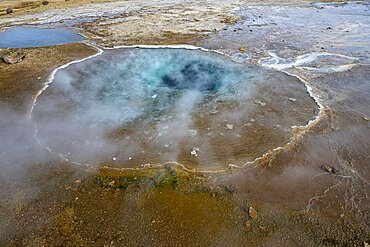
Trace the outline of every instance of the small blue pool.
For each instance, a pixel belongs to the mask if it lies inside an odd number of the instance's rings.
[[[57,45],[80,41],[84,39],[83,36],[77,34],[70,30],[61,28],[46,28],[24,27],[10,27],[4,32],[0,32],[0,48],[18,48],[39,47],[46,46]]]

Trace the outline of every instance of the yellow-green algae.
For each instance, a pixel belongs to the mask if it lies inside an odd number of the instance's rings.
[[[174,189],[188,187],[189,185],[196,186],[200,184],[201,182],[206,180],[206,176],[199,173],[193,173],[187,170],[183,167],[179,165],[173,165],[167,164],[163,166],[149,167],[141,169],[120,169],[105,167],[100,168],[95,177],[95,183],[99,186],[104,188],[119,189],[125,190],[128,186],[133,185],[145,184],[145,185],[156,188],[170,188]]]
[[[51,180],[58,178],[55,189],[52,183],[45,194],[41,191],[37,200],[28,199],[27,207],[21,207],[21,211],[14,216],[11,209],[8,214],[2,216],[18,222],[23,226],[17,237],[3,242],[4,246],[36,246],[41,244],[47,246],[143,246],[151,245],[162,246],[259,246],[267,243],[294,246],[302,243],[306,246],[359,246],[370,237],[365,226],[355,222],[362,222],[353,218],[328,219],[324,217],[263,204],[246,197],[216,181],[206,174],[189,171],[180,166],[169,166],[147,167],[140,169],[120,169],[105,167],[99,169],[96,173],[80,174],[82,176],[64,176],[62,172],[72,169],[62,165],[54,168],[54,172],[46,172]],[[32,218],[44,221],[45,225],[35,230],[33,224],[28,224]],[[248,210],[251,205],[259,212],[256,219],[249,218]],[[26,228],[32,228],[27,235]]]
[[[76,219],[75,210],[71,207],[67,207],[63,209],[62,209],[59,214],[56,215],[55,218],[54,222],[55,226],[65,238],[65,245],[68,246],[88,246],[86,242],[77,231],[76,226],[75,228],[74,222]]]

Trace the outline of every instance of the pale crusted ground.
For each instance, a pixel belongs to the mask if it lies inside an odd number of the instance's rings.
[[[100,4],[98,3],[94,4],[82,2],[80,6],[76,2],[72,3],[68,2],[64,3],[57,2],[49,5],[31,9],[29,13],[21,11],[12,15],[3,16],[0,21],[0,26],[7,26],[17,24],[57,24],[70,27],[83,27],[80,31],[90,39],[100,44],[109,45],[136,44],[141,43],[151,44],[156,43],[189,43],[193,39],[221,29],[227,23],[232,23],[238,19],[231,14],[237,6],[238,1],[228,1],[217,3],[213,1],[167,1],[158,2],[148,1],[125,1]],[[79,18],[78,22],[75,18]]]
[[[125,1],[101,3],[103,1],[53,1],[44,7],[38,2],[6,1],[1,3],[0,8],[5,14],[5,8],[14,6],[15,10],[14,14],[0,16],[0,28],[5,26],[16,25],[43,24],[55,24],[70,27],[83,27],[79,31],[95,42],[105,45],[144,44],[152,44],[165,43],[169,44],[182,43],[190,43],[194,40],[210,33],[221,30],[225,25],[236,22],[239,18],[232,13],[242,4],[268,3],[264,1],[241,1],[237,0],[225,1],[181,1],[166,0],[162,1]],[[271,3],[305,5],[311,1],[267,1]]]

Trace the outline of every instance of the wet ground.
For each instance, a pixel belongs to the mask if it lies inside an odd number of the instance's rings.
[[[133,166],[129,163],[102,161],[98,169],[95,165],[69,162],[39,145],[34,137],[35,127],[28,119],[34,96],[40,93],[46,78],[55,67],[72,60],[84,58],[97,52],[83,44],[25,50],[30,58],[14,65],[1,64],[2,98],[1,126],[2,144],[1,163],[2,167],[0,216],[1,244],[13,246],[99,246],[103,245],[118,246],[157,245],[180,246],[365,246],[370,241],[369,228],[369,152],[370,148],[369,113],[369,5],[363,2],[346,4],[282,5],[247,5],[229,14],[236,17],[237,23],[222,23],[218,32],[204,33],[198,30],[192,44],[215,50],[240,63],[250,63],[269,68],[270,78],[262,83],[267,86],[259,91],[266,99],[248,102],[256,109],[266,109],[268,114],[239,120],[255,127],[255,121],[267,124],[282,122],[289,130],[279,140],[280,131],[256,133],[254,141],[261,144],[261,153],[268,152],[254,161],[248,162],[241,169],[231,165],[223,172],[190,170],[173,162],[165,165],[145,164],[140,168],[120,169],[112,167]],[[168,42],[183,42],[183,34],[171,33]],[[318,114],[319,118],[312,120],[308,126],[289,128],[293,122],[300,125]],[[138,37],[132,34],[125,42],[118,38],[110,44],[130,42]],[[192,28],[195,20],[173,21],[175,26],[187,22]],[[289,82],[285,90],[281,90],[281,84],[273,84],[275,80]],[[122,137],[131,129],[126,128],[112,133]],[[116,37],[99,33],[95,41]],[[200,133],[207,125],[205,120],[196,125]],[[223,123],[220,128],[233,132],[239,126],[234,122],[232,131]],[[222,105],[220,112],[230,112],[230,105]],[[51,91],[45,90],[40,96],[52,95]],[[221,146],[229,148],[229,139]],[[212,115],[213,122],[223,121]],[[226,161],[215,167],[226,167]],[[209,159],[222,160],[221,155]],[[172,9],[170,3],[164,10]],[[158,38],[158,44],[166,41]],[[249,159],[259,156],[258,152]],[[198,39],[206,34],[208,38]],[[188,157],[194,158],[187,150]],[[231,159],[238,156],[228,155]]]

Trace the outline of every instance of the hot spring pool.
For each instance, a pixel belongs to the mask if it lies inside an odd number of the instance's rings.
[[[127,166],[170,161],[175,161],[195,167],[206,166],[222,167],[230,162],[237,163],[253,159],[267,150],[288,140],[291,122],[304,124],[312,113],[313,102],[302,83],[295,78],[251,64],[234,62],[216,53],[196,50],[176,49],[119,49],[105,51],[102,55],[70,66],[57,72],[49,87],[38,99],[32,117],[38,128],[38,137],[43,144],[73,160],[81,162],[89,162],[108,159],[120,165]],[[292,109],[291,97],[302,99],[302,109]],[[300,106],[301,102],[296,102],[295,107]]]

